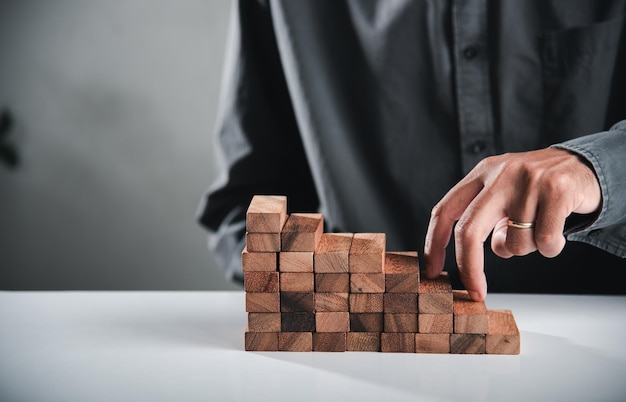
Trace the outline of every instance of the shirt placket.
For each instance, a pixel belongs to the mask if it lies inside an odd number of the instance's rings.
[[[493,105],[491,95],[488,46],[487,0],[456,0],[453,4],[452,16],[453,20],[455,77],[455,85],[460,138],[461,164],[464,174],[468,172],[482,159],[487,156],[495,154],[496,146],[494,128]]]

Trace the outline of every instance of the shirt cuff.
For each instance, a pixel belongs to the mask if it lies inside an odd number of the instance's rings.
[[[575,240],[591,244],[623,257],[626,257],[626,119],[615,125],[608,131],[582,137],[561,143],[552,145],[552,147],[567,150],[580,156],[588,162],[595,172],[600,184],[602,195],[602,208],[596,218],[587,224],[578,226],[567,233],[568,240]]]

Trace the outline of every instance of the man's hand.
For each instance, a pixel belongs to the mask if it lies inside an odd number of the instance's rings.
[[[464,178],[445,195],[432,211],[425,244],[426,277],[434,278],[442,271],[445,258],[445,249],[449,242],[454,227],[456,261],[458,266],[460,278],[473,300],[479,301],[485,299],[487,287],[484,271],[484,257],[483,244],[493,230],[491,246],[495,254],[503,258],[525,255],[537,250],[546,257],[554,257],[561,252],[565,244],[563,233],[566,218],[572,213],[588,214],[598,210],[602,202],[600,186],[594,172],[576,155],[560,149],[548,148],[530,152],[505,154],[484,159]],[[520,222],[534,222],[534,228],[519,228],[507,225],[509,220]]]

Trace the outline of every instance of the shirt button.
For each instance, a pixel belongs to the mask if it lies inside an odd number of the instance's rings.
[[[602,233],[602,229],[597,229],[590,231],[588,234],[589,237],[594,238],[601,234]]]
[[[470,60],[474,59],[477,55],[478,54],[478,50],[475,46],[471,45],[469,46],[467,46],[463,51],[463,55],[466,60]]]
[[[481,153],[485,150],[486,146],[485,142],[479,140],[470,145],[469,149],[473,154],[477,155]]]

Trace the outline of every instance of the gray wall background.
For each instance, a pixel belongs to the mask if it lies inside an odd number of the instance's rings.
[[[96,1],[66,0],[0,0],[0,106],[10,107],[15,116],[15,126],[10,137],[21,153],[22,165],[13,172],[0,165],[0,289],[139,290],[194,290],[239,289],[226,281],[206,245],[206,232],[196,223],[195,216],[200,197],[216,175],[212,153],[214,125],[230,5],[229,0],[118,0]]]

